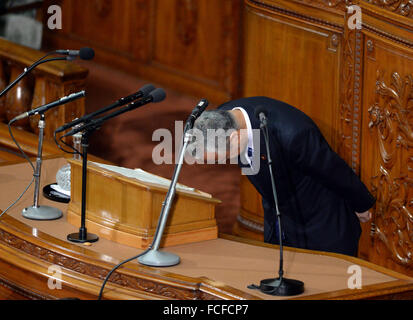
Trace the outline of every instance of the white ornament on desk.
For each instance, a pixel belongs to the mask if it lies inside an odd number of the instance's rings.
[[[70,197],[71,183],[71,168],[70,164],[66,164],[68,165],[65,165],[59,169],[56,175],[56,181],[59,188],[65,191],[64,194],[68,194]],[[61,191],[54,188],[57,191],[61,192]]]

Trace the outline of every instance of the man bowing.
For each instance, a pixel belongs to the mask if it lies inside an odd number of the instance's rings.
[[[314,122],[301,111],[285,103],[266,97],[251,97],[231,101],[219,106],[217,110],[205,111],[195,122],[194,129],[200,130],[205,138],[203,155],[208,157],[222,154],[218,143],[207,141],[208,133],[211,129],[222,133],[222,138],[226,140],[224,156],[228,159],[236,153],[239,165],[260,168],[247,177],[261,195],[264,212],[264,242],[278,244],[278,228],[264,139],[261,132],[259,140],[253,139],[252,130],[260,128],[260,121],[253,115],[257,107],[265,108],[267,112],[270,149],[281,218],[283,243],[288,246],[307,249],[333,252],[356,256],[358,249],[358,243],[361,233],[360,221],[365,222],[370,219],[369,209],[374,205],[375,199],[353,171],[330,147]]]

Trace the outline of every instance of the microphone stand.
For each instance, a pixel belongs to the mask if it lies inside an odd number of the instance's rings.
[[[194,121],[188,121],[184,133],[184,142],[180,151],[178,163],[176,164],[170,186],[166,196],[166,198],[162,205],[162,209],[160,215],[152,244],[150,245],[149,250],[138,258],[138,262],[144,265],[158,267],[167,267],[176,265],[180,263],[180,257],[174,254],[163,251],[159,251],[159,249],[163,234],[168,218],[169,214],[175,195],[177,182],[183,163],[185,151],[192,138],[192,134],[188,132],[192,127]]]
[[[65,137],[83,131],[82,139],[81,143],[82,147],[82,155],[83,159],[82,170],[82,193],[81,216],[81,226],[78,233],[73,233],[68,235],[67,238],[70,241],[79,243],[90,242],[95,242],[99,239],[97,235],[87,233],[86,224],[86,198],[87,176],[87,152],[89,144],[89,137],[96,129],[100,128],[105,121],[123,113],[130,111],[150,102],[161,102],[165,97],[165,91],[159,88],[154,90],[150,95],[142,100],[132,103],[126,107],[116,111],[106,116],[93,120],[89,121],[83,126],[73,130],[61,137]]]
[[[69,241],[77,243],[94,242],[98,241],[99,237],[95,234],[87,233],[86,222],[86,202],[87,180],[87,159],[89,143],[89,137],[99,126],[93,127],[88,127],[84,132],[82,136],[81,147],[82,145],[82,191],[81,214],[81,225],[78,233],[73,233],[68,235],[67,238]]]
[[[254,285],[247,287],[251,289],[258,289],[265,294],[277,296],[291,296],[300,294],[304,292],[304,283],[298,280],[288,279],[283,277],[284,273],[283,268],[283,243],[282,239],[281,216],[278,205],[277,193],[272,168],[272,161],[269,143],[269,136],[266,116],[260,116],[261,123],[260,127],[263,134],[266,146],[268,163],[275,206],[277,216],[280,248],[279,272],[279,277],[261,280],[259,288]]]
[[[59,209],[47,206],[39,206],[39,197],[40,183],[42,160],[42,153],[44,133],[44,129],[46,124],[45,119],[44,113],[42,112],[38,114],[40,114],[40,119],[38,125],[39,130],[38,153],[36,161],[36,168],[34,174],[35,181],[34,202],[33,206],[23,209],[22,214],[24,218],[35,220],[55,220],[61,218],[63,214]]]

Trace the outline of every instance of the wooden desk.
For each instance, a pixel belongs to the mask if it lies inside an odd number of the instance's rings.
[[[137,255],[141,250],[111,242],[102,238],[90,246],[73,244],[65,240],[68,233],[79,231],[77,227],[73,226],[66,221],[66,215],[58,221],[32,221],[24,219],[21,215],[21,210],[32,203],[33,188],[30,190],[16,206],[0,220],[0,297],[4,299],[51,299],[69,297],[77,297],[81,299],[96,299],[103,280],[109,270],[121,260]],[[105,299],[280,299],[246,288],[250,283],[258,284],[261,279],[274,277],[278,268],[278,247],[224,235],[217,239],[171,247],[167,250],[178,254],[182,261],[180,265],[169,268],[153,268],[140,265],[135,261],[129,263],[117,271],[106,286],[104,295]],[[305,294],[291,298],[298,299],[330,299],[409,298],[413,297],[413,279],[356,258],[333,254],[288,248],[285,252],[285,265],[286,277],[301,280],[305,283]],[[26,162],[0,167],[0,208],[4,209],[24,188],[31,178],[31,169]],[[54,182],[56,171],[67,161],[61,158],[45,160],[42,175],[42,185]],[[347,272],[350,265],[359,265],[362,271],[362,289],[347,289],[347,281],[350,276]],[[62,290],[48,288],[49,277],[53,275],[52,264],[61,268]],[[56,206],[65,212],[66,205],[50,202],[42,197],[40,204]]]

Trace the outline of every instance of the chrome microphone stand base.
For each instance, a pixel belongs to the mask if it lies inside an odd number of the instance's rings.
[[[41,175],[42,159],[42,153],[44,134],[45,122],[45,118],[44,113],[40,113],[40,119],[38,124],[39,132],[38,153],[36,161],[36,166],[35,171],[33,175],[35,181],[34,200],[33,206],[28,207],[22,210],[22,217],[33,220],[55,220],[61,218],[63,215],[62,211],[56,208],[51,207],[47,206],[39,206],[40,179]]]
[[[148,251],[145,255],[143,255],[138,258],[138,262],[144,265],[156,267],[165,267],[172,266],[176,265],[180,263],[180,257],[172,253],[160,251],[152,249]]]
[[[56,208],[51,207],[47,206],[40,206],[38,207],[32,206],[26,208],[22,210],[22,214],[24,218],[30,219],[33,220],[55,220],[61,218],[63,215],[62,211]]]
[[[247,288],[253,289],[257,289],[266,294],[276,296],[292,296],[302,294],[304,291],[304,284],[302,281],[284,278],[273,278],[269,279],[265,279],[260,281],[260,286],[251,285]]]

